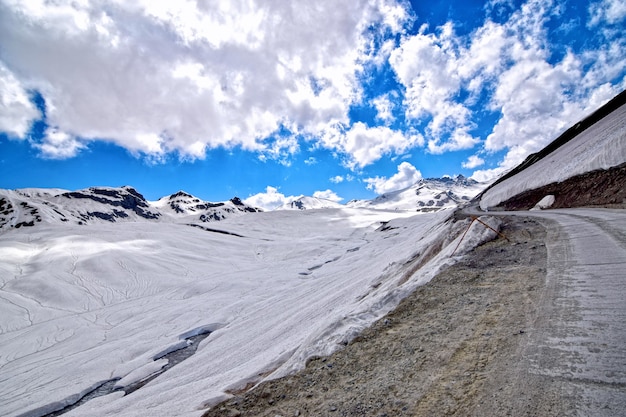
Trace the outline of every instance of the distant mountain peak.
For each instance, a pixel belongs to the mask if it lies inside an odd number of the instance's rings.
[[[169,215],[180,216],[199,216],[196,218],[204,222],[222,220],[235,214],[250,212],[256,212],[261,210],[251,206],[246,205],[239,197],[235,197],[225,202],[212,202],[204,201],[182,190],[174,194],[162,198],[153,204]]]
[[[181,190],[169,196],[169,199],[172,200],[179,198],[195,198],[194,196],[184,191]]]
[[[388,192],[368,201],[358,200],[349,201],[347,207],[360,207],[391,210],[403,210],[423,212],[431,212],[458,207],[468,201],[480,192],[486,185],[477,182],[462,175],[453,177],[433,178],[421,179],[411,186],[400,190]]]
[[[333,208],[337,208],[344,207],[342,204],[329,200],[321,198],[308,196],[302,196],[283,205],[275,210],[305,210],[316,209]]]

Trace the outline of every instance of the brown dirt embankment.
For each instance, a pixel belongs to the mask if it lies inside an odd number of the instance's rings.
[[[419,288],[399,305],[397,309],[367,329],[344,349],[328,357],[310,359],[303,371],[287,377],[263,383],[251,390],[240,393],[207,411],[203,417],[228,416],[378,416],[451,416],[562,415],[570,409],[559,394],[558,385],[540,376],[528,375],[523,366],[524,347],[532,330],[532,323],[545,286],[546,250],[544,245],[545,229],[533,220],[521,218],[506,218],[502,231],[511,241],[500,238],[478,247],[460,262],[442,272],[428,284]]]
[[[498,209],[509,210],[527,210],[532,208],[544,197],[548,195],[555,195],[555,202],[550,208],[596,207],[619,208],[626,208],[626,163],[619,166],[604,170],[596,170],[572,177],[562,182],[554,183],[535,189],[524,192],[498,205]]]

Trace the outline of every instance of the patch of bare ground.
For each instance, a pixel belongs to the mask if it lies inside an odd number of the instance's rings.
[[[524,351],[545,286],[546,266],[545,229],[534,220],[522,218],[505,218],[502,231],[511,241],[500,238],[478,247],[461,261],[443,271],[428,284],[419,288],[399,305],[397,309],[372,325],[344,349],[328,357],[310,359],[303,371],[287,377],[266,382],[244,393],[240,393],[204,413],[203,417],[226,416],[472,416],[518,416],[533,415],[550,416],[565,415],[572,410],[559,393],[559,384],[543,376],[530,375],[525,369]]]

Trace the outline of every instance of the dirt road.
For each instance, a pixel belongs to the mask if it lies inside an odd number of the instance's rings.
[[[573,409],[566,409],[562,415],[595,416],[626,416],[626,210],[577,209],[573,210],[550,210],[535,214],[547,226],[548,271],[545,288],[537,309],[534,331],[524,349],[522,366],[537,379],[553,379],[563,398],[573,405]]]

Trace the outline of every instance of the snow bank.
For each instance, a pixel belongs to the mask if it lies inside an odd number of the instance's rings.
[[[550,154],[513,177],[501,182],[485,192],[480,201],[480,207],[484,210],[497,205],[525,191],[535,189],[549,184],[563,181],[571,177],[595,170],[606,169],[626,163],[626,105],[619,108],[581,133],[576,137]]]

